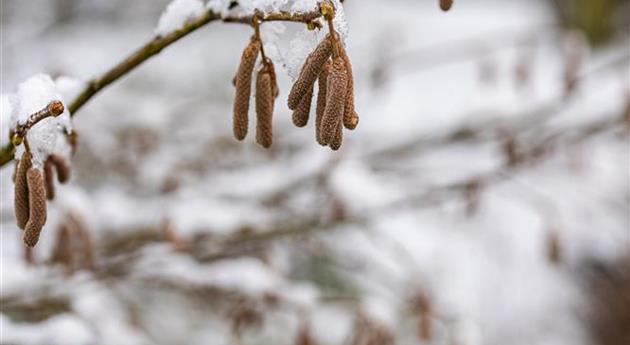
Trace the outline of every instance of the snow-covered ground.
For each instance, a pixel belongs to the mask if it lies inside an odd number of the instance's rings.
[[[434,0],[346,0],[345,22],[337,21],[353,63],[360,125],[345,135],[342,149],[335,153],[315,143],[313,118],[305,129],[293,127],[285,100],[302,58],[323,33],[311,33],[298,24],[263,24],[264,47],[277,64],[281,92],[276,104],[273,147],[268,152],[255,145],[252,133],[241,143],[232,138],[232,78],[252,30],[245,25],[212,23],[171,46],[92,99],[72,120],[80,139],[70,184],[59,187],[32,264],[27,263],[13,212],[12,163],[0,169],[0,344],[294,344],[299,329],[307,327],[319,345],[353,344],[357,314],[368,319],[371,327],[396,338],[396,344],[500,345],[589,344],[588,328],[584,323],[588,300],[580,282],[585,262],[614,258],[630,249],[630,141],[621,119],[628,104],[628,37],[596,50],[577,44],[581,40],[560,31],[544,1],[456,1],[451,12],[442,13]],[[55,1],[2,0],[1,94],[16,93],[20,83],[38,73],[51,74],[69,99],[82,82],[108,69],[155,35],[163,35],[202,10],[202,1],[152,1],[75,1],[77,15],[61,25],[54,25]],[[49,263],[59,227],[71,212],[86,222],[94,244],[95,268],[68,274],[61,266]],[[570,97],[565,97],[564,73],[567,53],[578,48],[583,57],[578,87]],[[524,163],[506,166],[509,141],[528,153]],[[307,8],[309,1],[264,1],[274,6]],[[428,321],[429,336],[419,331],[420,313]],[[2,143],[6,143],[9,121],[2,116]],[[420,295],[426,308],[414,307]],[[245,9],[262,1],[242,2]],[[3,96],[2,113],[10,106]]]

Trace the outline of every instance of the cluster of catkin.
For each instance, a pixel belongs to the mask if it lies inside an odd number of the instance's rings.
[[[234,135],[238,140],[242,140],[247,136],[249,121],[249,106],[253,73],[258,55],[262,54],[262,64],[256,75],[255,92],[255,102],[257,122],[256,131],[256,142],[264,148],[268,148],[272,145],[273,133],[272,126],[274,103],[279,94],[273,62],[262,53],[262,42],[258,36],[253,36],[250,42],[243,52],[238,70],[234,79],[234,83],[236,90],[233,115],[233,127]]]
[[[352,66],[347,54],[336,33],[332,32],[327,35],[307,58],[296,81],[293,86],[288,98],[288,106],[293,112],[292,119],[294,124],[299,127],[304,127],[308,122],[314,91],[314,83],[318,81],[318,89],[315,124],[316,130],[316,139],[319,144],[337,150],[341,147],[343,138],[343,127],[353,131],[358,124],[359,118],[354,106],[354,87]]]
[[[27,246],[32,247],[36,245],[39,239],[41,231],[46,221],[47,215],[47,203],[46,199],[53,200],[55,192],[54,179],[54,172],[56,171],[57,179],[61,184],[69,181],[71,170],[69,162],[61,156],[55,154],[49,155],[42,168],[35,167],[32,163],[32,156],[29,150],[25,150],[20,160],[17,162],[14,176],[15,190],[14,206],[16,219],[18,227],[24,231],[23,241]]]

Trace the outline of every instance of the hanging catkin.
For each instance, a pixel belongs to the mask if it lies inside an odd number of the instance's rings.
[[[265,148],[269,148],[272,143],[273,134],[272,130],[273,108],[274,99],[273,92],[272,77],[266,66],[257,73],[256,90],[256,111],[257,117],[256,140],[258,144]]]
[[[25,244],[33,248],[37,243],[42,229],[46,221],[47,216],[46,205],[46,192],[44,184],[44,180],[42,171],[35,168],[30,168],[27,172],[27,181],[29,193],[29,217],[25,227],[24,235],[23,239]]]
[[[305,62],[298,78],[293,85],[288,98],[288,105],[291,110],[295,110],[304,96],[306,95],[310,88],[315,82],[321,71],[322,67],[332,54],[332,44],[330,35],[327,35],[316,48],[308,57]]]
[[[440,0],[439,3],[440,3],[440,7],[443,11],[447,11],[450,10],[453,4],[453,0]]]
[[[45,181],[46,195],[48,200],[53,200],[55,195],[54,176],[54,170],[53,172],[54,165],[50,157],[49,157],[44,164],[44,175]]]
[[[348,80],[346,96],[343,119],[343,124],[347,129],[351,130],[355,129],[359,121],[359,117],[355,110],[354,93],[354,86],[352,66],[351,62],[344,48],[339,45],[340,56],[343,58],[346,67],[346,71]]]
[[[292,116],[292,120],[295,126],[299,127],[303,127],[307,125],[310,113],[311,105],[312,102],[314,85],[311,85],[309,89],[300,102],[298,106],[294,111]]]
[[[242,140],[246,137],[248,129],[248,114],[251,89],[251,85],[252,75],[256,60],[260,50],[261,45],[258,40],[252,40],[243,52],[238,70],[235,79],[236,93],[234,103],[233,126],[234,135],[238,140]]]
[[[335,133],[329,145],[331,149],[335,151],[339,150],[342,144],[343,138],[343,126],[342,119],[340,116],[336,127]]]
[[[347,84],[348,83],[345,65],[343,59],[338,57],[333,62],[327,82],[327,92],[326,105],[321,125],[321,138],[323,143],[330,144],[336,134],[337,124],[342,120],[346,98]]]
[[[60,183],[66,183],[70,179],[71,173],[71,169],[70,165],[66,159],[61,156],[56,154],[51,154],[48,159],[55,166],[57,174],[57,178]]]
[[[55,244],[53,248],[52,259],[51,257],[52,262],[58,263],[66,267],[67,272],[72,272],[73,268],[73,260],[72,239],[71,232],[68,226],[65,222],[59,224],[56,235],[56,239]]]
[[[316,133],[316,138],[317,142],[323,146],[328,145],[322,140],[321,133],[321,126],[322,120],[324,113],[326,104],[327,92],[327,79],[330,72],[331,65],[331,61],[329,59],[324,65],[321,72],[319,76],[318,85],[318,94],[316,110],[316,121],[315,125]]]
[[[20,229],[24,229],[29,218],[29,195],[27,179],[27,172],[31,165],[31,154],[25,151],[18,164],[16,169],[15,180],[14,203],[14,207],[17,224]]]

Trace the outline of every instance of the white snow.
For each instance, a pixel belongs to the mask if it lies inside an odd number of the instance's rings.
[[[181,28],[189,21],[203,14],[204,10],[204,4],[199,0],[173,0],[167,7],[160,18],[154,32],[158,36],[163,36]]]
[[[64,99],[49,75],[38,74],[19,84],[16,94],[18,107],[13,113],[14,123],[18,123],[22,124],[26,122],[30,115],[44,108],[53,100],[58,100],[63,103]],[[33,160],[33,166],[37,168],[42,166],[47,157],[57,149],[68,143],[57,143],[61,140],[65,141],[63,135],[63,128],[71,128],[69,113],[66,108],[61,115],[56,117],[49,117],[39,122],[28,131],[26,138],[31,149]],[[16,157],[20,156],[24,149],[22,144],[16,152]]]
[[[35,324],[25,323],[14,323],[9,318],[0,313],[0,329],[3,331],[0,337],[3,343],[13,344],[36,345],[86,345],[95,343],[95,336],[87,323],[74,315],[65,314],[57,315],[40,323]]]
[[[395,332],[399,344],[417,344],[417,325],[408,312],[410,294],[427,291],[435,310],[436,344],[457,342],[468,345],[512,343],[516,345],[587,344],[583,321],[585,297],[578,282],[586,259],[610,258],[627,249],[628,144],[622,133],[607,133],[579,145],[560,145],[543,162],[512,172],[481,190],[478,213],[466,216],[464,196],[454,191],[441,203],[424,208],[433,198],[407,199],[481,173],[497,170],[504,158],[497,143],[473,142],[455,145],[430,141],[469,123],[510,124],[562,94],[562,53],[545,9],[529,0],[462,2],[449,13],[441,13],[433,1],[354,1],[346,6],[354,34],[346,42],[355,70],[357,108],[362,118],[358,130],[344,133],[344,148],[335,154],[314,143],[313,117],[306,129],[293,128],[283,94],[276,101],[273,150],[264,151],[253,143],[255,111],[250,110],[250,135],[243,144],[231,138],[232,78],[251,28],[240,25],[214,25],[180,42],[91,101],[76,120],[81,136],[81,148],[75,159],[77,178],[70,187],[61,187],[37,251],[38,267],[24,263],[20,231],[13,220],[11,166],[0,171],[2,296],[36,296],[52,289],[72,295],[72,321],[61,327],[0,318],[3,331],[12,340],[52,338],[89,331],[88,343],[118,343],[117,334],[128,344],[231,344],[230,322],[225,311],[196,290],[219,288],[256,299],[268,292],[286,302],[265,310],[265,329],[247,332],[259,342],[288,345],[295,326],[307,322],[320,345],[337,345],[347,341],[357,307]],[[108,22],[94,32],[77,23],[67,23],[75,32],[70,39],[47,35],[18,43],[19,59],[4,51],[3,83],[13,85],[34,70],[52,70],[50,61],[59,61],[60,73],[83,76],[122,57],[154,27],[154,16],[114,31]],[[168,243],[147,244],[134,252],[113,257],[97,246],[99,273],[82,272],[83,279],[67,278],[44,263],[54,241],[56,224],[65,209],[72,209],[86,217],[98,246],[109,238],[159,230],[165,218],[185,243],[192,244],[193,253],[175,252]],[[622,113],[627,82],[618,69],[612,69],[584,81],[576,96],[549,120],[535,121],[528,139]],[[327,30],[309,32],[300,23],[265,23],[261,29],[267,53],[293,77]],[[203,263],[197,259],[224,247],[194,243],[195,239],[231,239],[235,231],[245,227],[256,233],[286,229],[311,231],[274,240],[272,245],[239,243],[226,252],[229,257]],[[514,63],[520,57],[520,43],[511,32],[534,30],[537,41],[532,58],[531,84],[524,91],[514,88]],[[224,15],[243,15],[256,6],[270,10],[309,11],[314,1],[246,1],[228,12],[229,0],[210,0],[207,7]],[[7,133],[20,108],[18,93],[0,97],[2,134]],[[560,233],[564,262],[549,264],[544,248],[550,228]],[[584,73],[591,73],[616,55],[604,48],[585,55]],[[428,141],[409,151],[373,159],[370,153],[422,137]],[[57,92],[68,102],[83,87],[83,81],[60,77],[55,80]],[[488,85],[478,82],[479,61],[492,61],[497,77]],[[349,223],[329,225],[333,200],[343,206]],[[373,75],[382,67],[388,79],[380,88],[372,87]],[[278,68],[281,93],[290,89],[290,82]],[[56,45],[43,60],[38,54],[43,44]],[[173,180],[173,191],[161,192],[164,181]],[[486,51],[486,43],[505,45],[501,49]],[[339,279],[347,291],[326,285]],[[212,42],[223,44],[221,51],[207,49]],[[311,216],[325,223],[322,228],[312,225]],[[24,29],[22,20],[6,26]],[[94,42],[99,41],[98,60],[94,53]]]

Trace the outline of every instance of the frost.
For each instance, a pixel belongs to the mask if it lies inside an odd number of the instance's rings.
[[[158,25],[154,31],[157,36],[163,36],[183,27],[186,23],[188,21],[203,14],[204,11],[204,7],[202,2],[198,0],[173,0],[162,14],[159,20]]]
[[[64,101],[55,84],[48,75],[38,74],[28,79],[19,85],[16,95],[17,99],[17,110],[13,112],[13,118],[11,123],[17,123],[22,124],[26,122],[30,115],[46,107],[51,101],[56,100]],[[58,139],[63,133],[64,128],[71,130],[70,118],[69,113],[66,108],[63,114],[55,118],[50,117],[43,120],[38,123],[29,130],[26,137],[33,156],[33,165],[36,167],[41,167],[47,156],[54,152],[67,143],[57,143]],[[16,152],[17,157],[22,154],[25,145],[21,145]]]

